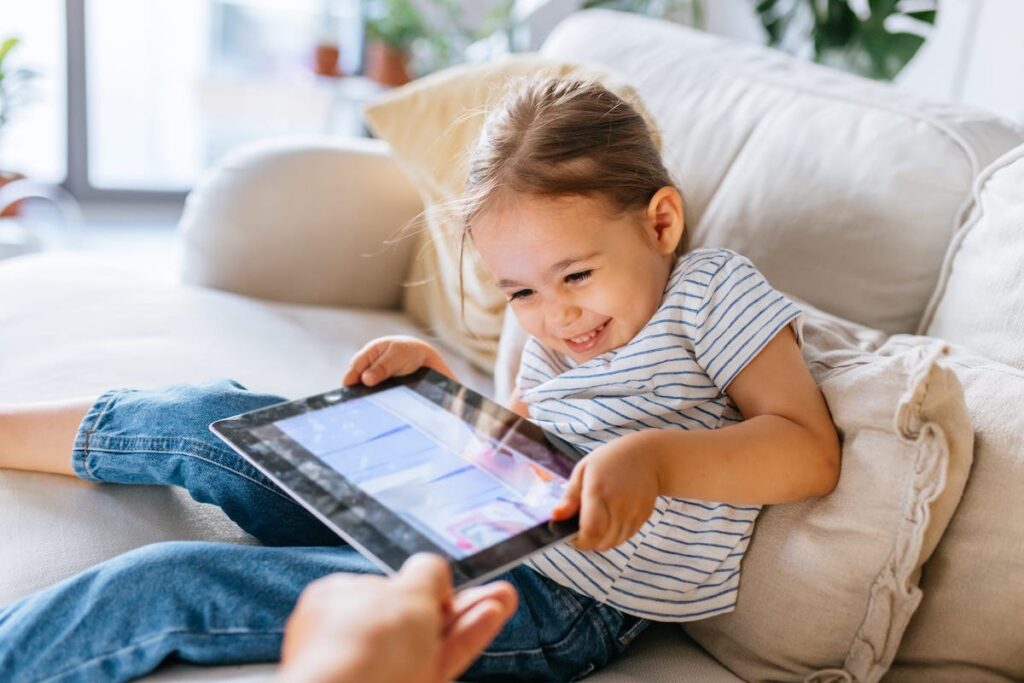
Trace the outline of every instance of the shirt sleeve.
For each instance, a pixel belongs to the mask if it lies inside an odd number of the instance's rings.
[[[731,251],[724,250],[726,257],[708,281],[700,306],[692,314],[695,359],[720,390],[724,391],[732,381],[787,324],[793,324],[797,339],[801,339],[801,311],[791,300],[770,286],[765,278],[748,259]]]

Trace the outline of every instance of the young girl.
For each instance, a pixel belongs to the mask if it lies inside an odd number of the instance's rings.
[[[684,252],[682,199],[660,158],[653,130],[637,108],[596,83],[552,79],[520,83],[488,118],[472,161],[465,201],[466,235],[503,290],[520,324],[530,335],[509,407],[589,451],[575,469],[557,516],[580,515],[580,533],[573,547],[557,547],[505,575],[520,593],[520,610],[466,674],[466,679],[573,680],[605,666],[652,620],[685,621],[728,612],[735,607],[742,559],[760,506],[827,494],[838,480],[839,444],[825,404],[804,364],[797,345],[799,310],[770,287],[748,260],[724,248]],[[163,543],[132,551],[0,611],[0,670],[37,678],[99,675],[121,679],[146,673],[171,654],[203,664],[276,659],[282,626],[303,585],[330,572],[373,572],[372,566],[344,545],[330,532],[206,430],[213,420],[283,401],[225,381],[153,391],[113,390],[94,400],[21,408],[0,416],[0,466],[61,472],[94,481],[185,486],[196,500],[214,503],[266,545],[257,547],[204,543]],[[410,337],[388,337],[371,342],[355,356],[343,382],[372,384],[428,366],[452,377],[453,373],[434,347]]]

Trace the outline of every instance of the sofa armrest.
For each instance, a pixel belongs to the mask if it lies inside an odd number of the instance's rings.
[[[398,307],[416,240],[408,238],[389,243],[421,210],[420,197],[381,141],[362,139],[300,138],[249,145],[229,155],[202,178],[188,198],[180,225],[183,252],[182,281],[273,301],[330,306],[389,308]]]

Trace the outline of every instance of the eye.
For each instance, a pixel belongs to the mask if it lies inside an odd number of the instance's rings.
[[[512,302],[528,297],[533,294],[533,290],[527,289],[523,289],[515,292],[510,295],[509,301]]]
[[[592,269],[570,274],[565,277],[565,282],[581,282],[591,277],[592,273]]]

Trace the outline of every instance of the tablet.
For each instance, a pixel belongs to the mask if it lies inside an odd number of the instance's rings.
[[[395,573],[411,554],[427,551],[448,559],[456,588],[487,580],[537,553],[572,536],[578,529],[577,520],[551,521],[551,512],[559,502],[572,468],[581,455],[570,445],[509,410],[426,367],[409,376],[391,379],[372,388],[358,385],[268,407],[211,423],[210,429],[285,491],[386,573]]]

